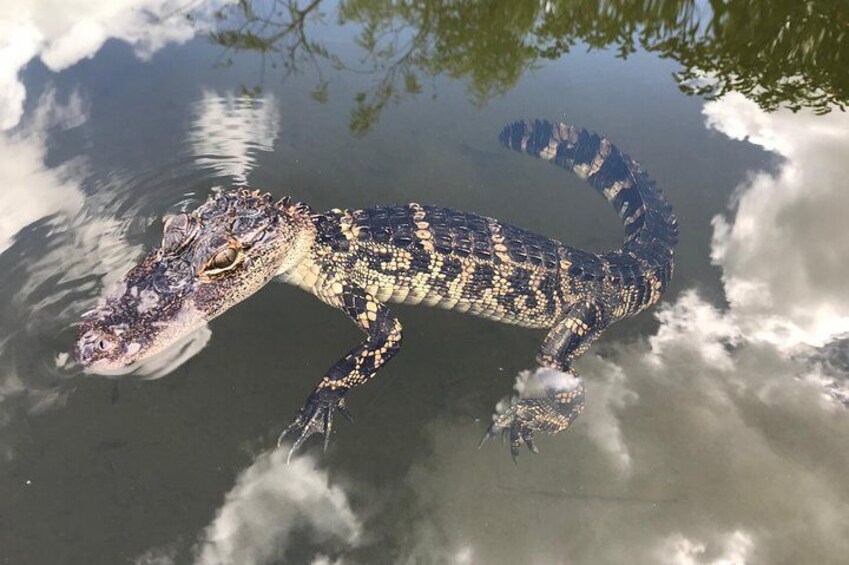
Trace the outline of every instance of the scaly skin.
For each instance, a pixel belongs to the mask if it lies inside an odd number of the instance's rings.
[[[349,391],[373,377],[400,349],[403,327],[385,304],[392,302],[436,306],[525,327],[550,329],[537,354],[537,364],[551,374],[575,374],[571,364],[611,323],[636,314],[656,303],[671,279],[678,224],[666,200],[639,166],[606,140],[568,125],[540,121],[513,123],[500,133],[503,145],[553,162],[583,177],[615,206],[626,227],[626,241],[620,249],[598,256],[493,219],[444,208],[415,204],[317,213],[304,203],[291,204],[287,198],[271,206],[267,197],[245,192],[219,195],[191,215],[201,226],[197,235],[178,223],[179,231],[166,229],[163,246],[194,265],[211,263],[215,250],[197,243],[215,235],[245,257],[222,271],[216,267],[227,262],[227,253],[220,255],[209,276],[201,267],[178,304],[190,303],[193,321],[207,321],[257,289],[270,278],[267,257],[276,256],[277,275],[346,313],[368,336],[328,370],[284,434],[296,436],[290,454],[317,432],[329,439],[335,409],[346,415],[345,400]],[[149,293],[143,317],[131,288],[152,288],[147,282],[164,253],[159,249],[128,275],[122,289],[82,324],[77,356],[83,364],[125,365],[173,342],[175,330],[160,337],[138,328],[167,327],[179,318],[183,327],[187,315],[174,315],[172,293],[157,286],[158,302],[151,319]],[[518,400],[496,414],[483,440],[499,432],[509,436],[514,459],[523,443],[535,452],[534,433],[555,433],[567,428],[583,409],[584,390],[578,379],[550,379],[543,383],[540,394]],[[253,242],[246,247],[232,226],[243,208],[275,225],[257,253]],[[214,308],[197,304],[193,297],[204,295],[205,284],[220,285],[217,297],[234,291],[239,298],[218,301]],[[151,337],[140,347],[115,332],[116,326]],[[104,352],[98,347],[105,340],[110,345]],[[160,311],[170,312],[163,320]]]

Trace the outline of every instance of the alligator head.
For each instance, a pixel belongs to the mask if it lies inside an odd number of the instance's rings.
[[[240,190],[215,195],[193,212],[165,218],[161,245],[150,253],[124,276],[118,287],[101,299],[98,306],[83,316],[75,349],[75,357],[83,366],[98,372],[115,372],[161,351],[258,290],[277,274],[284,272],[296,265],[307,252],[311,243],[312,226],[308,208],[303,205],[290,205],[288,198],[275,203],[270,195]]]

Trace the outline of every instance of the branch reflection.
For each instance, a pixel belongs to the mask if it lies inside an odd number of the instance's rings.
[[[844,108],[849,98],[849,78],[840,62],[849,59],[849,42],[845,38],[849,23],[849,4],[842,0],[642,0],[499,0],[342,0],[322,11],[323,0],[240,0],[237,5],[219,11],[220,28],[209,37],[225,49],[224,58],[236,51],[261,53],[265,63],[291,74],[309,65],[317,69],[319,81],[312,95],[321,102],[328,97],[327,68],[365,73],[376,77],[369,88],[356,94],[349,127],[356,134],[366,133],[388,104],[421,93],[422,78],[444,75],[465,82],[469,98],[479,105],[509,90],[527,70],[545,60],[559,58],[577,46],[612,50],[623,59],[641,49],[678,62],[682,68],[673,75],[683,93],[714,99],[733,91],[746,95],[765,110],[811,108],[818,113]],[[356,25],[355,43],[362,51],[357,61],[310,36],[310,22],[332,20],[340,25]],[[258,88],[244,89],[247,94],[258,92]]]

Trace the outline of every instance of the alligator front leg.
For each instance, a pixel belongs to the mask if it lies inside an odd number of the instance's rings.
[[[565,429],[582,413],[584,406],[584,384],[571,366],[572,360],[584,352],[601,333],[607,324],[601,308],[592,302],[582,301],[569,308],[561,319],[550,331],[540,348],[537,358],[539,366],[534,373],[527,372],[520,377],[521,386],[517,386],[519,394],[507,404],[499,403],[492,422],[481,441],[481,446],[489,438],[499,433],[509,439],[511,454],[516,461],[522,442],[533,452],[538,452],[534,443],[534,433],[539,432],[553,434]]]
[[[345,405],[345,397],[349,390],[367,381],[399,351],[402,337],[402,326],[387,307],[361,288],[342,285],[328,301],[343,310],[367,335],[366,339],[331,367],[308,398],[303,408],[299,411],[291,425],[281,435],[278,441],[279,446],[285,437],[291,434],[297,437],[289,453],[289,458],[302,445],[307,438],[316,433],[324,434],[325,450],[329,441],[334,413],[337,409],[350,420],[350,416]]]

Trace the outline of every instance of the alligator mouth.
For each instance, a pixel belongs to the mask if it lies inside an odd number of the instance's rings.
[[[121,377],[125,376],[138,377],[142,379],[156,379],[167,375],[204,349],[211,339],[211,331],[206,323],[198,328],[189,332],[163,347],[158,351],[149,353],[127,361],[111,361],[106,359],[94,360],[81,358],[83,352],[79,342],[74,348],[72,355],[73,359],[85,374],[109,377]]]
[[[95,308],[83,316],[75,345],[75,359],[87,371],[108,374],[122,374],[134,371],[137,362],[154,355],[172,343],[204,324],[205,316],[195,308],[191,297],[193,277],[187,263],[180,261],[161,261],[158,250],[154,250],[124,276],[122,281],[105,296]]]
[[[299,258],[293,243],[307,240],[297,236],[309,220],[295,219],[276,205],[270,195],[244,191],[216,194],[195,211],[167,217],[164,223],[162,242],[126,273],[118,287],[110,290],[92,311],[82,317],[73,357],[85,370],[102,374],[123,374],[135,372],[143,361],[192,341],[189,337],[208,322],[255,292],[273,278],[287,258]]]
[[[88,372],[110,375],[119,375],[133,372],[150,360],[156,365],[155,358],[183,342],[199,329],[205,326],[206,317],[191,301],[173,300],[159,309],[147,309],[141,314],[137,306],[120,310],[109,306],[104,307],[98,317],[90,320],[84,320],[80,326],[78,338],[74,348],[74,358],[80,366]],[[123,304],[129,303],[122,297]]]

